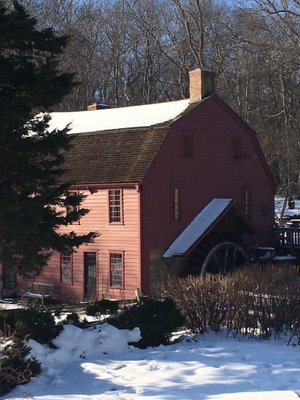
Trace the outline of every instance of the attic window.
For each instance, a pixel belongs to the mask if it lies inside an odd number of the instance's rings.
[[[182,139],[183,158],[192,158],[193,156],[193,135],[190,133],[184,133]]]
[[[173,185],[170,189],[171,210],[171,217],[173,221],[180,221],[181,219],[181,191],[180,187],[174,186]]]
[[[232,160],[235,161],[241,161],[242,157],[242,137],[238,136],[233,136],[232,139]]]
[[[109,223],[122,223],[123,214],[122,209],[122,190],[118,189],[113,189],[115,190],[109,190]]]

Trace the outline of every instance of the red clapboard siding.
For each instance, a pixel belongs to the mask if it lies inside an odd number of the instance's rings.
[[[162,253],[210,200],[216,197],[232,198],[242,207],[242,188],[247,188],[251,191],[250,202],[251,213],[250,217],[258,231],[257,242],[262,245],[271,243],[272,237],[273,214],[262,216],[262,204],[268,204],[273,210],[274,189],[271,181],[267,175],[263,161],[260,157],[255,146],[256,140],[251,130],[237,123],[232,115],[221,107],[211,97],[172,126],[168,135],[143,183],[143,220],[142,243],[143,253],[142,257],[143,273],[143,281],[142,288],[146,293],[149,289],[149,268],[145,267],[149,262],[149,253],[159,249]],[[172,221],[170,217],[170,185],[180,186],[182,194],[181,221]],[[185,160],[182,155],[182,134],[189,131],[193,136],[193,157]],[[232,161],[232,136],[242,136],[242,156],[241,161]]]
[[[134,298],[134,289],[140,287],[140,255],[139,198],[140,194],[135,188],[129,189],[127,188],[123,190],[123,215],[124,219],[122,224],[109,224],[108,205],[108,189],[101,189],[92,195],[87,191],[83,192],[87,197],[81,206],[90,210],[88,214],[81,219],[80,224],[74,224],[69,227],[60,229],[61,232],[74,230],[79,234],[83,234],[90,231],[98,231],[99,235],[92,244],[85,245],[76,250],[73,256],[73,280],[71,284],[60,283],[60,255],[56,253],[53,254],[47,266],[42,273],[38,280],[55,283],[55,291],[58,297],[74,300],[82,300],[84,296],[84,252],[97,252],[97,298],[107,297],[112,298]],[[114,288],[110,286],[109,255],[110,250],[112,252],[122,252],[124,255],[124,284],[122,288]]]

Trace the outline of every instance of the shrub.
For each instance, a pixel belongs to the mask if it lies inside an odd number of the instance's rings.
[[[226,280],[221,275],[206,275],[202,277],[190,276],[184,278],[174,277],[168,280],[164,287],[164,291],[174,300],[185,317],[186,321],[186,325],[191,332],[196,333],[204,333],[210,326],[213,330],[218,331],[226,318],[228,306],[228,301],[226,293]]]
[[[53,316],[49,310],[39,310],[31,309],[29,310],[18,310],[7,312],[0,312],[0,330],[4,330],[8,325],[11,331],[15,331],[17,337],[21,339],[28,337],[42,343],[49,343],[58,335],[62,328],[61,324],[56,324]]]
[[[98,317],[102,315],[113,314],[117,312],[118,308],[118,304],[116,301],[112,301],[107,299],[103,299],[94,302],[86,307],[86,314],[92,316],[96,316]]]
[[[83,329],[88,327],[89,325],[86,319],[84,318],[81,320],[79,316],[76,312],[71,312],[73,313],[68,314],[63,322],[65,324],[71,324],[75,326]]]
[[[127,308],[116,316],[109,319],[108,322],[120,329],[132,329],[135,327],[139,327],[141,331],[141,340],[137,343],[133,343],[136,347],[145,348],[148,346],[157,346],[161,344],[166,344],[170,343],[171,333],[179,327],[183,325],[184,319],[172,299],[153,300],[155,299],[143,299],[142,302]]]
[[[41,371],[40,363],[34,359],[29,357],[30,348],[21,340],[16,337],[13,337],[5,339],[1,336],[0,343],[0,395],[8,392],[17,385],[26,383],[34,376],[38,375]]]
[[[289,265],[285,266],[263,266],[258,265],[235,271],[230,275],[224,276],[217,275],[189,276],[185,278],[171,277],[161,286],[161,291],[174,300],[186,319],[186,327],[195,333],[202,333],[210,329],[217,332],[221,328],[226,328],[235,335],[239,333],[246,335],[260,332],[261,337],[268,337],[273,334],[277,335],[286,330],[294,331],[300,324],[300,289],[297,283],[298,277],[298,268]]]
[[[79,315],[75,312],[73,312],[69,314],[65,317],[64,324],[71,324],[75,326],[79,327],[81,326],[81,322],[79,318]]]
[[[248,321],[250,314],[252,317],[252,330],[258,328],[262,337],[268,337],[272,334],[277,335],[286,330],[290,330],[299,321],[300,293],[299,286],[297,285],[298,275],[298,267],[289,265],[282,266],[276,265],[258,266],[250,267],[240,271],[236,271],[232,276],[228,277],[231,287],[235,289],[235,293],[238,293],[238,300],[240,304],[245,304],[248,311]],[[238,330],[242,329],[242,323],[245,328],[245,321],[240,317]],[[233,305],[235,303],[230,290],[230,301]]]

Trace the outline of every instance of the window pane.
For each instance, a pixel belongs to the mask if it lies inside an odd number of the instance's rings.
[[[111,286],[122,286],[123,284],[123,254],[121,253],[110,253],[110,282]]]

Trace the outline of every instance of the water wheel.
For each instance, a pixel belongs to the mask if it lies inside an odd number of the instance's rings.
[[[243,247],[237,243],[229,241],[224,241],[218,244],[217,244],[210,250],[205,258],[201,268],[201,276],[207,272],[212,273],[217,273],[226,274],[226,273],[249,263],[249,259],[247,254]]]
[[[236,268],[245,265],[249,263],[249,258],[240,240],[236,235],[222,232],[215,232],[203,240],[194,250],[189,256],[186,261],[183,276],[190,275],[202,275],[206,273],[217,273],[224,274],[231,271]]]

